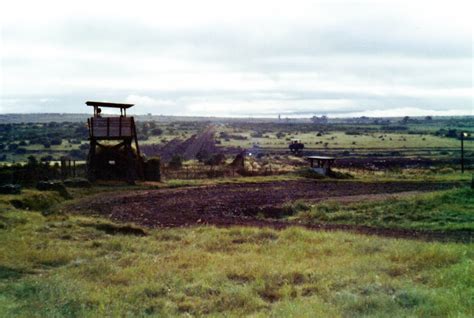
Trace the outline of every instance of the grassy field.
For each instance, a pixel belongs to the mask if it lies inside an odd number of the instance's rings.
[[[472,128],[472,119],[467,117],[453,120],[439,118],[432,121],[423,121],[401,125],[395,120],[388,126],[377,124],[361,124],[351,123],[350,119],[332,122],[326,125],[311,124],[304,121],[292,123],[263,122],[259,123],[242,121],[238,123],[225,121],[212,124],[216,130],[216,140],[219,146],[250,148],[256,145],[265,148],[286,150],[291,139],[301,139],[307,149],[340,149],[357,152],[398,151],[411,152],[417,150],[427,150],[415,153],[430,157],[448,156],[457,159],[460,145],[458,138],[447,137],[450,130],[474,132]],[[28,156],[33,155],[39,158],[51,156],[56,160],[65,155],[84,160],[87,153],[88,134],[84,123],[58,123],[40,124],[28,123],[11,125],[0,123],[0,148],[6,155],[3,162],[25,162]],[[139,121],[138,127],[139,144],[165,144],[174,138],[184,140],[208,127],[211,123],[205,121],[173,122]],[[472,139],[465,142],[466,152],[474,153],[474,146]],[[389,127],[402,128],[401,130],[389,131]],[[51,142],[59,139],[60,144]]]
[[[405,198],[391,198],[380,201],[368,201],[345,204],[334,202],[325,202],[311,205],[303,202],[297,202],[287,207],[294,215],[290,218],[311,223],[353,224],[387,228],[419,229],[449,231],[474,231],[474,190],[464,187],[459,189],[423,194],[418,194]]]
[[[459,141],[453,138],[441,137],[432,135],[422,134],[394,133],[370,133],[359,135],[348,135],[343,132],[329,132],[317,137],[317,132],[305,133],[294,131],[284,137],[278,138],[275,133],[267,133],[260,137],[252,137],[252,131],[247,131],[235,133],[225,127],[219,129],[233,135],[241,136],[247,139],[240,140],[238,139],[221,140],[221,146],[227,146],[247,148],[251,147],[255,144],[265,148],[287,148],[291,139],[299,139],[304,143],[306,148],[348,148],[346,149],[374,148],[378,149],[383,148],[391,149],[400,148],[455,148],[460,147]]]
[[[174,229],[145,230],[146,236],[118,234],[131,227],[136,235],[142,233],[139,228],[113,224],[102,219],[50,214],[52,205],[60,204],[64,199],[54,192],[40,192],[29,190],[19,196],[0,195],[0,314],[7,317],[188,316],[208,316],[299,317],[330,316],[334,317],[361,316],[383,317],[408,316],[470,317],[474,309],[474,253],[473,244],[433,243],[372,237],[345,233],[314,232],[298,228],[291,228],[281,231],[265,229],[233,227],[229,228],[201,227]],[[419,206],[419,214],[435,211],[441,203],[459,213],[473,201],[467,189],[424,196],[423,201],[414,201],[407,205],[398,204],[395,211]],[[456,201],[456,195],[462,195],[463,199]],[[434,203],[425,207],[426,200]],[[448,222],[461,222],[459,218]]]

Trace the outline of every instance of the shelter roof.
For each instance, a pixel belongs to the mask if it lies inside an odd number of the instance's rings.
[[[335,158],[336,157],[320,156],[306,156],[305,158],[309,159],[320,160],[334,160]]]
[[[87,100],[86,105],[90,106],[99,107],[120,108],[127,109],[133,106],[134,106],[134,104],[116,103],[104,102],[92,101],[88,101]]]

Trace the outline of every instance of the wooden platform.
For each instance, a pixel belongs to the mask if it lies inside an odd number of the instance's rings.
[[[134,126],[133,117],[109,117],[103,118],[97,117],[93,117],[88,119],[89,132],[89,136],[98,139],[114,139],[129,138],[134,137]]]

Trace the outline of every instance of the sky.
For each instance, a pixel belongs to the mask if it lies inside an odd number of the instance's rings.
[[[224,1],[61,1],[27,1],[15,0],[0,3],[0,90],[0,113],[83,113],[89,111],[84,104],[87,100],[135,103],[134,113],[141,114],[200,116],[265,117],[306,117],[325,115],[332,117],[367,116],[401,116],[474,115],[473,98],[473,20],[474,4],[470,1],[297,1]]]

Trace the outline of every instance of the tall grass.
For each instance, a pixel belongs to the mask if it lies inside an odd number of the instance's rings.
[[[223,229],[211,227],[147,230],[148,236],[111,235],[90,224],[107,222],[91,218],[60,216],[44,216],[36,212],[11,209],[0,214],[6,225],[0,233],[0,314],[6,317],[189,316],[252,316],[256,317],[375,316],[438,316],[467,317],[473,313],[473,266],[474,250],[472,244],[446,244],[387,239],[343,233],[313,232],[297,228],[290,228],[282,231],[235,227]]]

